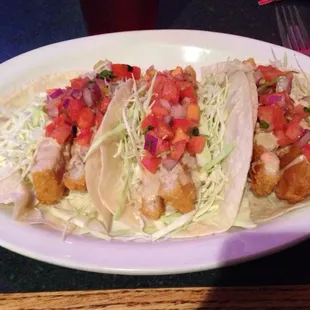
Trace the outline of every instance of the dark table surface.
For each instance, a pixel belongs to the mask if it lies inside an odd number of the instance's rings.
[[[197,286],[223,286],[297,284],[310,284],[310,239],[286,250],[270,256],[234,266],[196,273],[166,276],[124,276],[97,274],[72,270],[55,266],[29,259],[4,249],[0,247],[0,292],[18,292],[95,289]],[[259,7],[256,0],[161,0],[159,9],[158,28],[171,28],[196,29],[230,33],[254,38],[274,43],[280,45],[280,40],[277,32],[274,11],[276,6],[288,3],[297,4],[305,21],[309,21],[310,13],[310,4],[307,0],[303,1],[292,0]],[[86,36],[86,31],[78,0],[0,0],[0,63],[22,53],[44,45],[69,39]]]

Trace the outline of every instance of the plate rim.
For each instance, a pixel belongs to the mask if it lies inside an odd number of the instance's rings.
[[[154,275],[177,274],[192,272],[196,272],[230,265],[260,257],[274,253],[282,249],[287,248],[300,241],[309,237],[309,231],[303,232],[288,242],[280,244],[276,246],[247,255],[231,259],[223,263],[219,262],[212,264],[201,264],[189,266],[184,266],[176,268],[171,267],[164,270],[151,268],[136,269],[124,268],[106,268],[103,266],[93,266],[71,261],[67,259],[62,259],[43,255],[22,248],[8,242],[0,236],[0,246],[24,256],[37,260],[59,266],[66,267],[72,269],[110,274],[133,275]],[[300,57],[306,57],[306,56],[272,43],[266,42],[256,39],[234,34],[229,34],[218,32],[199,30],[173,29],[158,29],[154,30],[150,30],[130,31],[114,33],[102,34],[88,37],[84,37],[67,40],[39,47],[21,54],[1,63],[0,64],[0,73],[3,68],[9,67],[22,58],[29,57],[32,53],[47,50],[51,48],[57,48],[64,44],[70,44],[70,42],[89,41],[103,39],[109,37],[121,37],[125,35],[142,34],[162,33],[166,34],[183,33],[197,33],[225,38],[225,37],[236,38],[239,40],[254,41],[259,44],[267,44],[271,48],[279,49],[290,54],[296,54]],[[201,238],[209,238],[213,236],[203,237]],[[236,238],[238,238],[238,233],[236,233]]]

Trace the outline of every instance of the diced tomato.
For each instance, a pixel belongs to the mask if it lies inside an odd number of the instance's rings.
[[[278,130],[279,129],[283,129],[284,127],[287,123],[284,115],[284,111],[276,104],[273,107],[273,121],[274,129]]]
[[[184,154],[186,147],[187,142],[184,140],[183,140],[176,142],[171,148],[171,152],[170,157],[175,160],[178,161],[179,161],[183,154]]]
[[[75,78],[71,80],[70,79],[71,87],[75,89],[80,89],[80,90],[85,88],[87,86],[89,79],[87,78],[83,78],[77,77],[79,78]]]
[[[122,78],[130,78],[131,76],[130,72],[128,70],[128,66],[125,64],[112,64],[112,71],[115,77]]]
[[[60,125],[53,130],[50,135],[50,137],[54,138],[59,144],[63,144],[71,134],[72,130],[72,127],[68,125],[64,124],[62,125]]]
[[[285,131],[286,136],[294,142],[295,142],[303,135],[304,131],[304,130],[299,124],[302,118],[301,117],[296,115],[293,118],[288,125],[286,130]]]
[[[290,97],[289,100],[286,105],[287,114],[289,115],[293,115],[294,113],[294,102]]]
[[[187,133],[191,125],[190,121],[185,119],[178,119],[174,118],[172,121],[172,127],[174,131],[178,128],[180,128],[184,131],[183,132]]]
[[[294,105],[293,111],[293,115],[296,115],[302,117],[300,118],[305,118],[309,116],[310,116],[310,113],[305,111],[304,109],[305,107],[303,105],[299,104],[295,106]]]
[[[158,138],[156,149],[156,156],[162,154],[162,153],[170,151],[170,143],[168,141]]]
[[[135,79],[140,79],[141,74],[141,70],[139,67],[127,65],[128,64],[112,64],[112,71],[115,77],[120,78],[131,78],[133,74],[134,78]]]
[[[163,86],[167,78],[159,73],[156,76],[155,81],[153,85],[153,96],[161,98],[162,96],[162,94]]]
[[[302,148],[303,155],[307,158],[308,161],[310,161],[310,144],[305,144]]]
[[[157,121],[153,114],[150,114],[142,120],[141,125],[142,130],[146,130],[146,129],[151,127],[152,128],[156,128],[157,126]]]
[[[100,110],[103,114],[104,113],[106,112],[111,101],[111,97],[106,97],[102,98],[102,99],[100,103]]]
[[[186,118],[189,120],[199,123],[200,115],[200,109],[199,105],[195,104],[189,104],[187,107],[187,113]]]
[[[180,141],[185,140],[187,143],[189,140],[189,136],[185,133],[184,132],[181,128],[177,128],[175,131],[175,135],[172,141],[171,140],[171,144],[175,144]]]
[[[287,137],[284,130],[276,130],[273,132],[276,137],[278,138],[277,142],[279,146],[287,146],[293,143],[293,141]]]
[[[71,98],[67,110],[67,112],[72,121],[76,121],[80,113],[80,112],[84,106],[82,102],[78,100]]]
[[[177,86],[175,82],[175,81],[166,78],[162,89],[161,98],[168,100],[171,103],[177,103],[179,102],[180,94],[180,90]]]
[[[54,123],[56,127],[61,125],[66,124],[70,126],[72,126],[72,121],[71,119],[67,114],[63,113],[61,115],[53,119],[53,123]]]
[[[133,74],[135,80],[139,80],[141,76],[141,71],[140,67],[134,66],[132,67],[133,69],[131,73]]]
[[[263,127],[261,128],[265,128],[267,131],[271,131],[275,129],[278,130],[283,129],[283,128],[287,123],[285,118],[283,109],[281,109],[279,105],[275,103],[276,104],[274,104],[270,106],[260,106],[258,109],[258,117],[260,121],[264,121],[268,124],[267,128]]]
[[[103,113],[98,109],[96,115],[95,122],[96,128],[100,128],[99,127],[102,121],[103,117]]]
[[[293,78],[293,74],[282,71],[270,65],[269,66],[265,66],[259,65],[257,68],[258,71],[259,69],[262,73],[264,77],[264,78],[267,82],[271,81],[280,76],[285,75],[290,78]]]
[[[89,128],[85,128],[87,129],[82,129],[80,133],[77,135],[76,140],[79,145],[81,145],[85,146],[90,145],[90,144],[92,137],[93,133],[91,129]]]
[[[158,158],[153,156],[148,153],[142,158],[141,162],[144,167],[149,171],[154,174],[155,174],[160,164],[162,159],[160,157]]]
[[[56,127],[54,123],[51,123],[47,125],[45,129],[45,134],[47,137],[51,137],[50,136],[52,132],[55,128]]]
[[[157,137],[167,140],[173,139],[174,135],[172,128],[167,124],[163,121],[161,120],[157,120],[157,124],[156,133]]]
[[[203,151],[206,141],[206,137],[202,136],[192,136],[187,145],[187,151],[192,155],[201,153]]]
[[[268,128],[264,128],[268,131],[272,131],[274,129],[273,124],[273,106],[259,106],[258,109],[258,117],[259,121],[264,121],[268,124]]]
[[[155,117],[159,117],[159,118],[165,115],[169,115],[169,112],[161,105],[159,101],[156,100],[154,104],[151,106],[151,110],[152,112]]]
[[[180,87],[180,95],[181,99],[185,98],[186,97],[192,98],[196,98],[196,92],[194,87],[192,83],[184,81],[181,81],[176,84]]]
[[[82,108],[77,119],[77,124],[80,129],[88,128],[93,126],[95,121],[95,116],[93,112],[90,108],[86,107]]]

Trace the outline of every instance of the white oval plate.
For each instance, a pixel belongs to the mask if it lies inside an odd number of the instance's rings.
[[[28,226],[14,222],[6,213],[0,213],[0,245],[8,249],[29,257],[54,264],[82,270],[122,274],[166,274],[190,272],[213,268],[265,254],[291,244],[308,236],[310,229],[309,221],[310,215],[310,208],[305,208],[288,214],[252,230],[236,230],[218,235],[182,241],[165,241],[153,243],[126,243],[117,241],[109,242],[83,237],[70,236],[66,241],[62,241],[60,233],[43,227]],[[289,63],[297,68],[296,57],[305,71],[310,71],[310,58],[275,45],[237,36],[199,31],[173,30],[159,30],[110,34],[83,38],[55,44],[34,50],[12,59],[0,65],[0,93],[46,74],[70,70],[89,69],[99,60],[106,58],[116,62],[135,64],[145,68],[153,64],[160,69],[167,69],[179,65],[193,65],[198,72],[201,66],[225,60],[229,57],[243,59],[254,57],[256,61],[267,64],[272,57],[271,48],[281,60],[286,51]]]

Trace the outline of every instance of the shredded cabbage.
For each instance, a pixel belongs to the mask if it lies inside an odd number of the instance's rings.
[[[156,221],[144,221],[142,231],[147,234],[151,234],[152,241],[165,236],[176,230],[181,230],[188,226],[194,219],[195,221],[207,212],[218,206],[218,201],[223,199],[220,194],[225,184],[228,180],[228,176],[223,173],[221,163],[230,153],[233,149],[233,145],[224,145],[225,123],[228,116],[225,106],[227,99],[229,85],[228,80],[212,75],[204,78],[200,84],[198,93],[199,97],[199,104],[201,111],[201,124],[199,130],[201,134],[206,136],[207,142],[202,153],[197,155],[197,161],[199,168],[197,174],[200,186],[195,210],[187,214],[182,214],[176,211],[166,214]],[[121,177],[122,183],[122,195],[119,201],[119,207],[113,219],[117,221],[125,208],[135,208],[141,200],[142,177],[141,172],[140,159],[144,152],[144,135],[141,129],[141,122],[148,112],[150,104],[152,89],[156,76],[156,74],[151,82],[151,85],[144,98],[140,97],[146,87],[137,88],[137,84],[134,84],[133,94],[130,99],[124,106],[122,111],[123,123],[126,128],[126,131],[119,143],[117,151],[114,155],[114,158],[120,156],[124,163],[123,173]]]
[[[27,108],[11,112],[7,121],[0,129],[0,163],[1,177],[2,179],[17,171],[21,171],[21,179],[24,179],[28,174],[32,165],[39,140],[44,135],[44,129],[48,119],[47,115],[43,110],[45,95],[46,94],[42,93],[34,99],[34,103]],[[7,117],[7,112],[2,109],[0,113],[2,114],[1,117]]]
[[[218,200],[224,198],[219,195],[228,179],[228,176],[223,173],[221,163],[230,153],[233,149],[233,145],[224,145],[224,136],[226,128],[225,123],[229,114],[225,108],[227,99],[229,84],[227,78],[223,79],[222,76],[210,75],[203,78],[199,86],[198,96],[201,111],[200,128],[200,133],[206,135],[207,142],[202,153],[197,155],[197,161],[200,168],[199,177],[201,184],[198,194],[197,204],[195,218],[198,218],[210,210]]]

